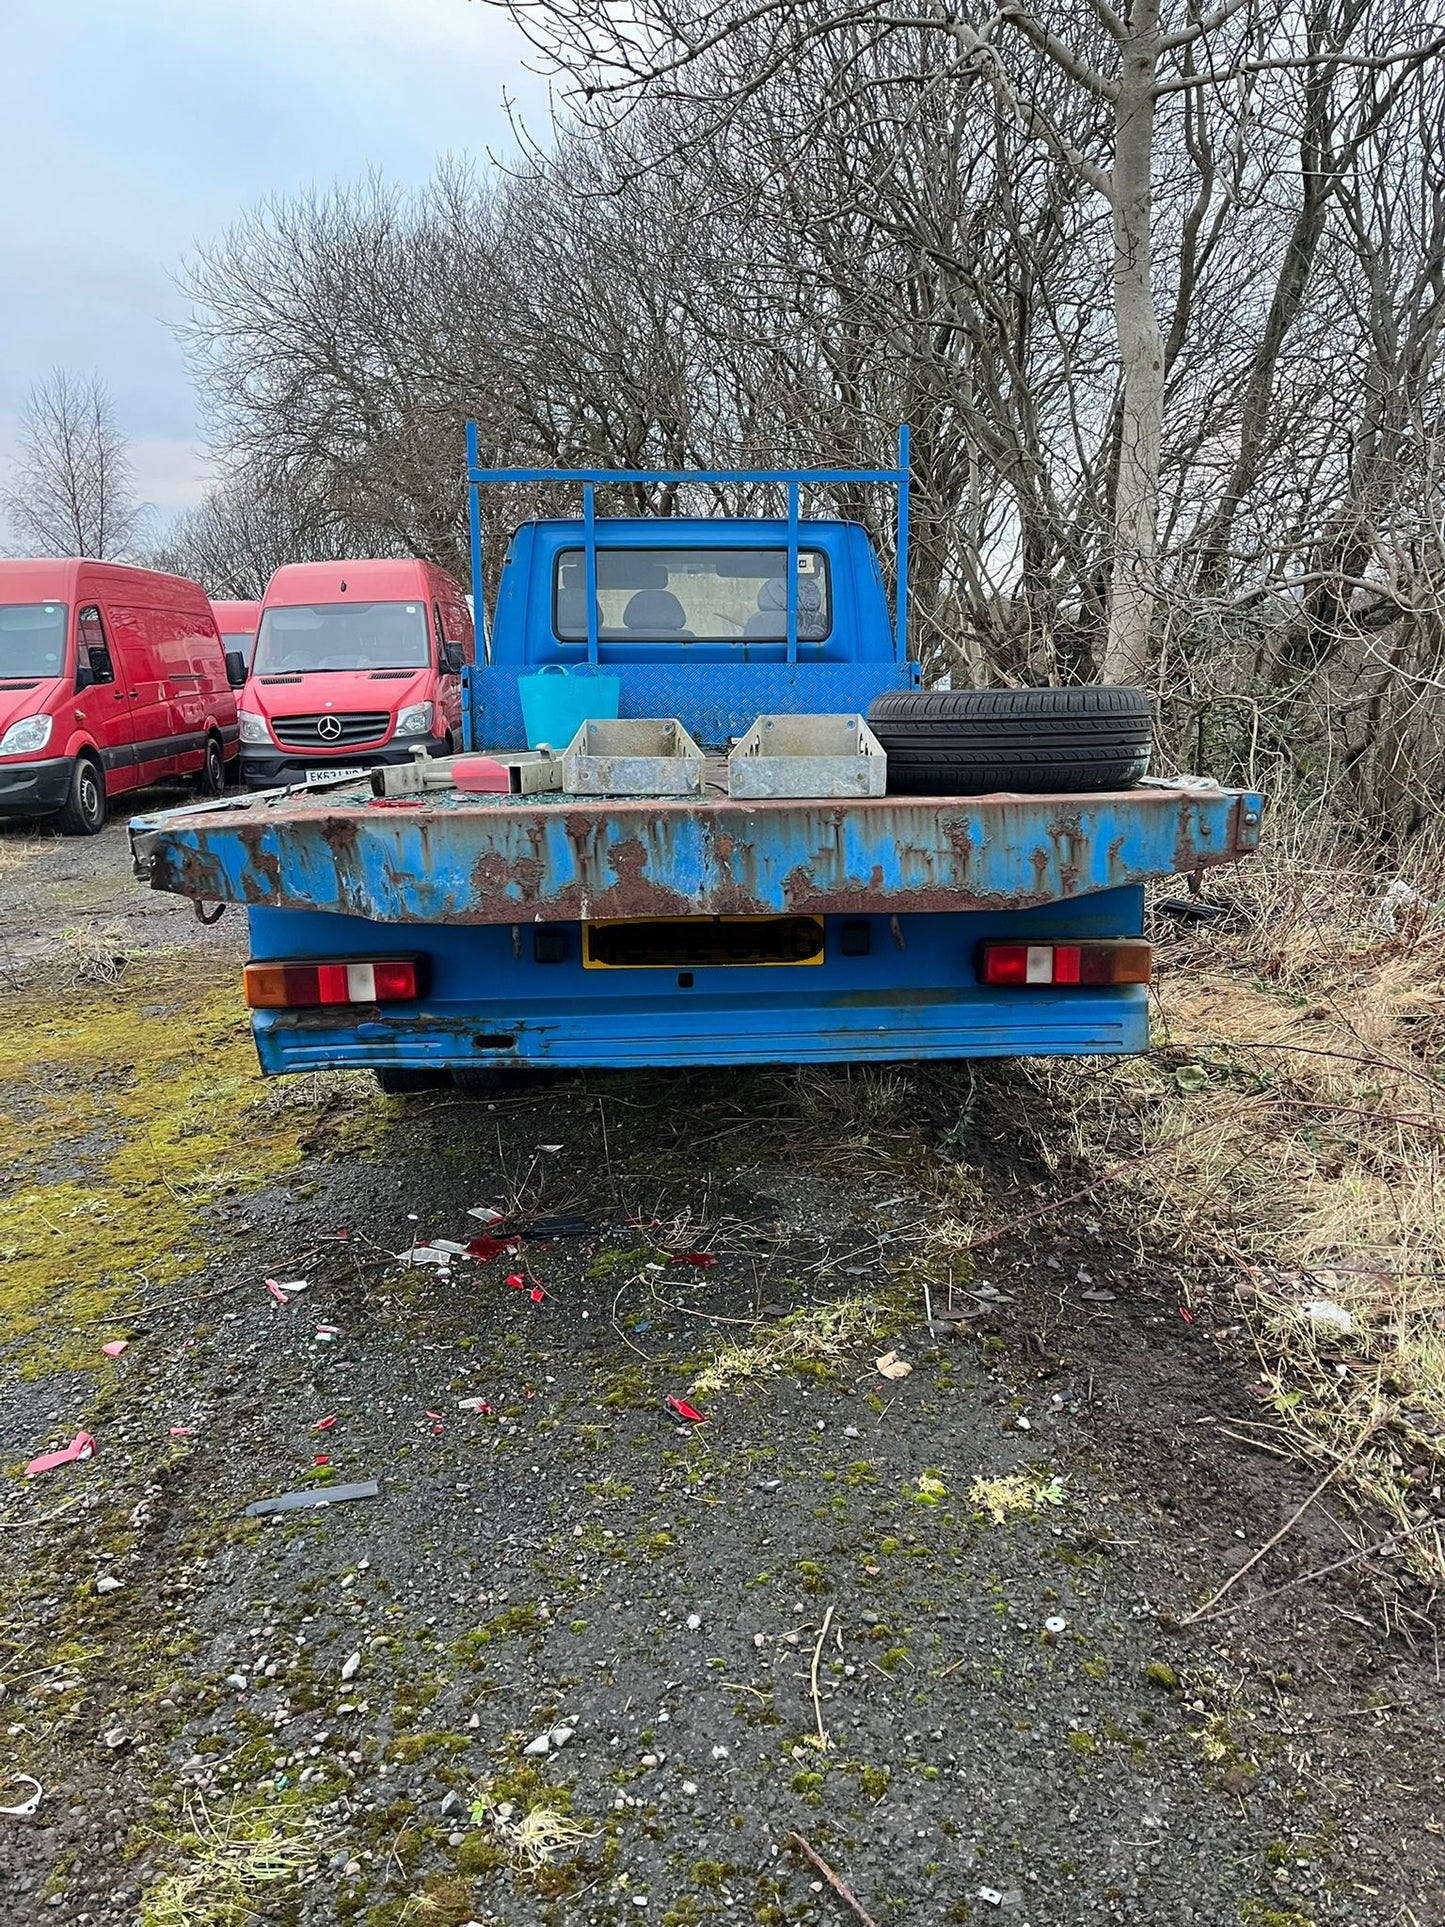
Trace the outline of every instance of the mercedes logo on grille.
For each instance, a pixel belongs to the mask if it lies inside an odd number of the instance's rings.
[[[343,733],[343,724],[339,717],[329,714],[321,716],[316,725],[318,736],[324,740],[334,742],[339,740]]]

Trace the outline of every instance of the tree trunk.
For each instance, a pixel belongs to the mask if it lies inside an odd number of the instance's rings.
[[[1156,558],[1164,388],[1163,342],[1152,297],[1151,172],[1155,107],[1154,85],[1158,51],[1158,0],[1135,0],[1115,105],[1115,143],[1112,189],[1115,313],[1122,374],[1121,433],[1115,504],[1113,569],[1103,675],[1105,682],[1140,683],[1147,680],[1156,585]]]

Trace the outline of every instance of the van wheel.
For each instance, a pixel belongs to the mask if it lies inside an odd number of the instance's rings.
[[[94,760],[87,756],[81,756],[76,759],[72,774],[69,796],[55,819],[62,833],[69,836],[87,836],[99,834],[106,822],[107,806],[103,772]]]
[[[219,738],[213,735],[207,735],[203,766],[194,776],[194,786],[198,794],[207,798],[215,798],[223,795],[225,784],[225,766],[223,746]]]

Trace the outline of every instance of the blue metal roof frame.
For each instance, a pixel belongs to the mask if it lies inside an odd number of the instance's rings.
[[[907,583],[909,536],[910,432],[906,423],[898,428],[895,468],[738,469],[698,470],[625,470],[512,467],[488,469],[481,467],[476,421],[466,423],[466,443],[473,608],[479,630],[484,624],[480,490],[483,486],[544,483],[581,486],[586,575],[585,598],[588,620],[588,663],[596,668],[599,658],[595,607],[597,527],[595,488],[617,484],[666,485],[778,485],[786,488],[788,567],[787,572],[786,661],[797,664],[797,588],[801,490],[812,485],[877,485],[896,489],[896,568],[893,619],[895,659],[900,665],[907,660]]]

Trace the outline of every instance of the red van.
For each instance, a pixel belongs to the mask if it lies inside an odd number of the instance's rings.
[[[240,651],[248,665],[253,651],[261,606],[258,600],[218,600],[212,597],[211,608],[226,652]]]
[[[341,774],[409,761],[415,748],[444,755],[461,747],[461,669],[473,656],[473,624],[460,586],[439,567],[417,559],[292,564],[278,569],[268,584],[240,712],[242,782],[250,788],[333,779]]]
[[[97,834],[105,823],[108,797],[162,780],[190,774],[203,794],[219,795],[239,739],[235,688],[244,678],[244,660],[225,656],[208,598],[197,583],[154,571],[85,559],[0,560],[0,816],[53,817],[65,834]]]

